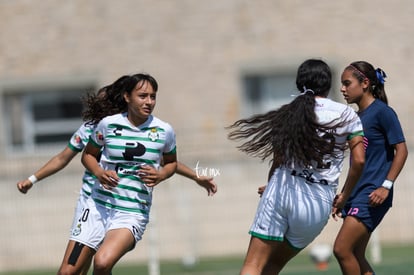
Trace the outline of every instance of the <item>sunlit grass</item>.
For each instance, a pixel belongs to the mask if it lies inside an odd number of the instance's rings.
[[[235,256],[233,257],[205,258],[200,260],[194,266],[186,267],[179,261],[174,261],[162,262],[160,266],[160,275],[237,275],[243,261],[243,256]],[[414,264],[413,260],[414,250],[414,245],[408,246],[387,246],[383,248],[382,253],[383,262],[374,265],[377,274],[388,274],[399,275],[414,274]],[[333,275],[340,274],[340,270],[336,261],[333,257],[329,264],[328,270],[322,271],[317,270],[305,250],[297,256],[289,263],[281,274],[298,275],[312,275],[316,274]],[[146,264],[136,265],[131,265],[119,264],[113,271],[113,275],[149,274],[148,267]],[[0,275],[49,275],[56,274],[56,270],[37,270],[39,271],[0,272]]]

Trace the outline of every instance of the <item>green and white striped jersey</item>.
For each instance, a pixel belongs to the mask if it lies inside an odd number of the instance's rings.
[[[151,115],[145,123],[137,127],[131,124],[127,117],[127,112],[106,117],[99,122],[89,140],[96,146],[102,148],[102,155],[100,161],[101,167],[106,170],[115,170],[120,178],[117,187],[110,190],[106,189],[97,181],[93,188],[92,197],[96,203],[108,208],[115,209],[126,212],[148,214],[152,201],[152,188],[145,185],[141,180],[138,173],[142,165],[149,165],[157,169],[159,169],[163,154],[176,154],[176,143],[174,130],[169,124]]]
[[[89,140],[89,138],[92,133],[95,126],[93,125],[87,125],[84,122],[72,136],[67,146],[74,152],[82,152]],[[96,177],[92,173],[85,169],[84,176],[83,174],[82,181],[83,183],[80,192],[80,194],[87,197],[91,195],[93,185],[95,181]]]

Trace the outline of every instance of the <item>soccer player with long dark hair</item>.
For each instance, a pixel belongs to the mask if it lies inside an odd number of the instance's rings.
[[[268,176],[268,183],[260,200],[254,221],[250,229],[251,239],[245,260],[240,275],[278,274],[286,264],[290,260],[318,236],[328,221],[334,200],[337,207],[342,207],[349,196],[361,173],[364,163],[363,134],[361,122],[354,110],[346,105],[335,102],[327,98],[331,85],[331,70],[323,60],[310,59],[301,64],[297,72],[296,85],[299,93],[293,101],[275,110],[236,121],[230,128],[229,138],[233,140],[247,140],[237,148],[242,151],[262,159],[271,158],[271,166]],[[349,147],[352,153],[351,164],[342,192],[335,196],[344,157],[344,151]]]

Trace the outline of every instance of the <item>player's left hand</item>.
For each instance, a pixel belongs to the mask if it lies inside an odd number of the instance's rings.
[[[160,174],[158,170],[151,166],[147,165],[142,165],[140,169],[137,173],[137,174],[145,184],[149,187],[153,187],[155,186],[162,181],[161,175]]]
[[[378,206],[382,204],[388,196],[389,194],[389,190],[383,187],[380,187],[375,190],[369,195],[369,202],[371,206]]]
[[[206,189],[208,196],[213,196],[217,191],[217,186],[214,182],[213,177],[200,176],[195,180],[197,183],[197,184]]]

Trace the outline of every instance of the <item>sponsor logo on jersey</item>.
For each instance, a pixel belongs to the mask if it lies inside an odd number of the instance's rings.
[[[113,132],[116,136],[121,136],[122,134],[122,127],[118,126],[117,128],[116,126],[116,130],[115,128]]]
[[[130,143],[132,142],[127,142],[126,145],[127,146],[124,152],[122,153],[125,160],[131,161],[134,160],[134,156],[138,157],[144,155],[146,151],[146,147],[142,144],[138,142]]]

